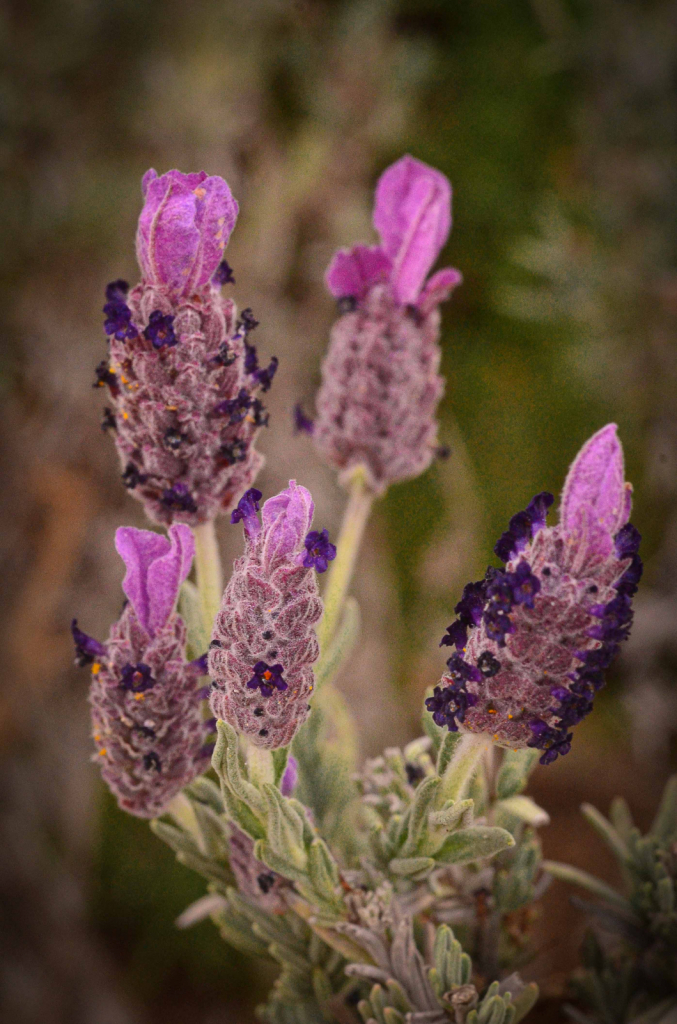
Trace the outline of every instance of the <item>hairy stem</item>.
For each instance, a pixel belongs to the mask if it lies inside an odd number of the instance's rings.
[[[211,636],[214,619],[219,609],[222,593],[222,577],[220,556],[213,521],[194,527],[196,551],[195,559],[197,587],[199,593],[202,617],[207,636]]]
[[[318,636],[321,652],[325,652],[337,628],[354,569],[361,542],[375,496],[367,485],[364,472],[359,468],[355,472],[350,483],[350,495],[337,543],[337,555],[330,568],[326,588],[323,596],[324,604],[324,615],[318,627]]]

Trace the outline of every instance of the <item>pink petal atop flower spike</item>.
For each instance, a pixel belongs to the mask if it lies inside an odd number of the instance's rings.
[[[431,276],[426,283],[417,302],[417,307],[422,316],[426,315],[443,302],[447,300],[455,288],[462,283],[463,278],[461,272],[453,268],[444,268]]]
[[[204,172],[185,174],[175,170],[159,177],[153,169],[144,174],[142,185],[145,202],[139,221],[137,236],[137,255],[146,283],[166,288],[175,297],[185,296],[207,284],[216,270],[237,217],[238,207],[226,182],[218,176],[209,176]]]
[[[623,449],[617,437],[617,425],[609,424],[596,433],[583,447],[572,464],[563,489],[560,513],[561,526],[564,534],[572,537],[587,536],[589,548],[604,556],[611,550],[612,538],[629,519],[631,487],[625,483]]]
[[[169,538],[154,532],[125,527],[116,530],[115,545],[127,568],[127,572],[123,581],[123,589],[132,604],[138,620],[151,638],[165,625],[175,605],[180,587],[190,571],[195,551],[193,534],[188,526],[177,524],[170,527]]]
[[[451,187],[446,175],[407,155],[385,170],[377,185],[373,223],[382,240],[383,249],[394,265],[392,284],[396,300],[403,304],[416,304],[426,276],[446,241],[451,227]]]
[[[393,265],[390,259],[379,246],[358,245],[350,249],[339,250],[334,256],[326,272],[325,278],[328,290],[336,298],[350,296],[359,300],[364,296],[371,285],[388,280]]]
[[[267,534],[263,555],[264,564],[271,567],[276,561],[287,557],[301,546],[310,527],[314,511],[314,503],[309,491],[290,479],[288,488],[266,501],[262,511],[263,527]]]

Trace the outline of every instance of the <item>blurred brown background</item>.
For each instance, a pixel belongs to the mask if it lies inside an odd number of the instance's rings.
[[[646,565],[633,637],[590,719],[579,728],[571,755],[535,775],[534,794],[553,815],[543,837],[547,854],[605,873],[612,869],[576,810],[584,798],[606,809],[613,794],[624,793],[642,824],[650,820],[663,781],[677,758],[677,3],[619,0],[244,0],[7,0],[0,13],[3,59],[0,86],[0,284],[2,427],[0,506],[4,670],[0,698],[0,1019],[16,1024],[239,1024],[253,1020],[252,1009],[270,978],[224,946],[209,923],[178,933],[172,921],[203,887],[141,823],[118,812],[91,766],[86,673],[73,669],[68,624],[74,614],[87,631],[103,637],[120,608],[122,567],[111,542],[118,524],[144,525],[139,505],[123,490],[112,443],[100,430],[101,392],[92,391],[93,368],[105,352],[101,310],[104,286],[116,276],[136,281],[133,239],[144,170],[205,170],[227,178],[242,210],[227,256],[237,277],[233,296],[261,320],[256,343],[281,360],[271,399],[271,426],[259,445],[269,460],[259,485],[267,496],[294,476],[314,491],[318,522],[336,534],[344,497],[305,439],[292,435],[291,408],[300,399],[309,411],[334,310],[321,276],[336,246],[371,239],[370,206],[374,180],[387,164],[407,151],[445,171],[455,186],[455,225],[444,259],[461,269],[466,280],[444,312],[443,365],[448,383],[440,430],[453,455],[416,482],[396,488],[376,507],[355,586],[364,611],[364,640],[340,682],[360,722],[365,754],[415,735],[422,691],[438,678],[443,658],[436,645],[464,583],[483,571],[508,518],[539,489],[559,490],[569,461],[591,432],[613,418],[621,426]],[[554,993],[575,960],[583,925],[559,883],[546,896],[532,976]],[[224,520],[219,528],[227,561],[238,551],[239,538]]]

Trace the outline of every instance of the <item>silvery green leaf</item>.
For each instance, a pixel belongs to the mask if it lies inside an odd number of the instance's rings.
[[[191,582],[187,580],[181,586],[178,602],[178,612],[184,622],[187,632],[187,655],[189,661],[200,657],[207,651],[210,639],[204,627],[200,597],[196,586]]]
[[[279,786],[287,766],[290,749],[288,746],[275,749],[272,752],[272,756],[274,772],[274,782],[276,786]]]
[[[615,797],[611,803],[609,816],[612,824],[623,840],[627,843],[630,834],[635,827],[630,809],[625,799],[621,797]]]
[[[470,957],[462,951],[461,945],[455,937],[453,931],[446,924],[437,928],[433,951],[436,976],[439,989],[435,985],[438,997],[451,990],[453,986],[459,986],[467,983],[470,977],[472,967]]]
[[[441,810],[431,812],[428,819],[431,829],[440,829],[446,832],[451,832],[459,823],[468,828],[472,825],[473,813],[473,803],[471,799],[456,801],[448,801]]]
[[[666,844],[677,839],[677,775],[673,775],[668,781],[664,789],[660,805],[657,814],[649,832],[656,836],[662,843]]]
[[[585,802],[581,807],[582,814],[604,840],[612,851],[622,863],[628,862],[630,858],[628,846],[608,820],[594,807]]]
[[[223,795],[227,816],[254,840],[266,838],[266,829],[259,819],[246,804],[235,796],[232,791],[224,786]]]
[[[290,800],[284,798],[277,788],[270,784],[264,784],[263,791],[267,806],[267,843],[275,853],[301,870],[305,870],[307,862],[304,840],[304,818],[292,805]]]
[[[444,801],[451,800],[459,800],[466,797],[476,771],[484,753],[491,742],[485,737],[472,734],[464,734],[461,740],[457,745],[442,777],[443,783],[441,790],[441,796]]]
[[[219,720],[217,724],[217,738],[212,757],[212,765],[224,787],[227,787],[260,818],[264,818],[265,810],[264,801],[258,789],[246,779],[239,755],[239,745],[237,733],[229,723]]]
[[[389,979],[386,984],[389,1003],[396,1009],[405,1014],[410,1011],[411,1007],[410,1003],[404,990],[400,984],[395,979]]]
[[[383,1012],[384,1024],[405,1024],[405,1019],[400,1012],[392,1007],[386,1007]]]
[[[526,984],[518,994],[513,994],[512,1003],[515,1013],[513,1020],[513,1024],[517,1024],[533,1008],[537,1001],[539,996],[539,989],[537,984],[533,983]]]
[[[477,1011],[478,1019],[478,1024],[503,1024],[506,1014],[507,1004],[499,994],[493,994],[483,999]]]
[[[543,862],[543,868],[555,877],[574,885],[578,885],[603,900],[620,909],[629,918],[634,918],[632,907],[626,898],[602,881],[584,871],[569,865],[548,860]]]
[[[473,826],[473,827],[456,831],[450,835],[436,855],[436,861],[443,863],[463,864],[490,857],[514,845],[514,838],[504,829],[487,826]]]
[[[176,918],[175,923],[176,927],[182,930],[193,926],[221,910],[228,909],[228,902],[224,897],[217,893],[210,893],[193,902]]]
[[[307,873],[304,868],[300,868],[293,862],[284,858],[263,840],[258,840],[255,845],[254,852],[256,858],[264,863],[274,871],[289,879],[298,883],[307,883],[308,879]]]
[[[228,860],[228,830],[227,823],[224,817],[217,814],[208,806],[196,801],[192,804],[204,846],[204,852],[210,857],[222,860]]]
[[[320,1006],[326,1004],[333,994],[331,982],[324,969],[318,966],[313,969],[312,974],[312,984],[315,997]]]
[[[402,857],[413,856],[425,842],[427,835],[426,827],[428,822],[428,815],[442,782],[439,777],[430,777],[421,782],[416,789],[413,803],[410,811],[407,838],[401,850]]]
[[[396,858],[389,862],[389,868],[392,873],[402,877],[421,878],[428,874],[435,866],[435,859],[430,857],[422,857]]]
[[[176,857],[180,863],[208,879],[217,881],[227,885],[231,885],[233,881],[233,877],[229,870],[212,860],[199,854],[183,851],[178,851]]]
[[[497,808],[505,811],[535,828],[548,824],[550,820],[548,813],[543,809],[538,806],[532,798],[524,795],[516,795],[505,799],[500,800],[497,804]]]
[[[308,850],[308,875],[312,886],[325,903],[330,904],[335,907],[336,914],[340,915],[343,910],[343,902],[337,891],[339,884],[338,868],[323,840],[316,838]]]
[[[157,819],[150,822],[151,830],[177,853],[181,851],[193,854],[200,854],[201,852],[193,836],[183,830]]]
[[[436,766],[438,775],[443,776],[462,737],[461,732],[456,732],[444,731],[439,747]],[[426,716],[432,720],[429,714]]]
[[[496,790],[499,799],[506,799],[522,792],[526,787],[529,777],[537,762],[540,755],[538,750],[525,749],[505,750],[497,778]]]
[[[657,882],[656,889],[656,894],[661,911],[665,914],[671,914],[675,908],[675,887],[673,881],[670,877],[663,877]]]
[[[218,814],[224,813],[224,804],[220,789],[215,784],[212,780],[200,775],[186,788],[186,792],[189,797],[193,797],[197,800],[210,806]]]

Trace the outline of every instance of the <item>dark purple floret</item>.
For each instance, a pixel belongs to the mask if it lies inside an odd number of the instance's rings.
[[[195,501],[185,484],[178,482],[170,488],[165,490],[160,501],[163,506],[171,510],[192,513],[197,512],[197,506]]]
[[[127,664],[121,671],[121,675],[122,681],[120,685],[125,689],[135,693],[141,693],[151,689],[157,681],[153,678],[150,667],[146,664],[141,662],[137,664]]]
[[[150,341],[155,349],[160,349],[166,346],[171,348],[179,342],[174,332],[174,317],[171,315],[164,315],[160,310],[156,310],[151,313],[148,324],[143,333],[145,338]]]
[[[259,325],[259,321],[255,319],[251,308],[246,308],[241,312],[236,324],[236,330],[245,334],[245,335],[256,328]]]
[[[244,358],[244,368],[246,373],[253,374],[257,371],[259,367],[256,346],[249,344],[245,335],[244,344],[245,355]]]
[[[528,608],[534,608],[534,598],[539,592],[541,588],[540,580],[531,572],[531,568],[527,562],[522,559],[514,573],[506,574],[506,579],[512,589],[512,597],[515,604],[522,604]]]
[[[188,668],[193,671],[196,676],[204,676],[208,674],[207,664],[208,658],[208,652],[206,652],[201,656],[188,663]]]
[[[226,260],[223,260],[216,269],[212,278],[213,283],[220,286],[230,283],[235,283],[235,280],[232,269]]]
[[[555,761],[558,755],[565,755],[570,751],[571,745],[572,733],[567,731],[567,727],[557,728],[551,727],[538,718],[529,722],[529,727],[532,731],[533,735],[532,739],[528,741],[528,746],[545,751],[540,758],[541,765],[546,765]]]
[[[83,667],[94,662],[97,659],[106,657],[106,648],[98,641],[92,637],[86,634],[78,628],[76,618],[71,621],[71,631],[75,647],[75,662],[79,667]]]
[[[221,445],[218,450],[224,465],[234,465],[238,462],[244,461],[247,456],[247,444],[242,440],[235,440],[235,441]]]
[[[218,416],[229,416],[229,424],[233,425],[242,421],[251,405],[252,400],[250,395],[245,388],[241,388],[237,396],[233,399],[221,401],[213,410],[213,415]]]
[[[306,552],[303,561],[304,568],[315,568],[318,573],[324,573],[328,567],[328,563],[336,558],[336,547],[329,540],[327,528],[320,532],[315,530],[309,532],[304,541]]]
[[[148,478],[146,474],[141,473],[135,465],[131,462],[129,462],[121,476],[123,484],[126,488],[131,490],[138,486],[138,485],[146,482]]]
[[[236,353],[232,350],[227,341],[222,341],[219,347],[218,353],[209,361],[209,365],[215,367],[227,367],[231,365],[236,361],[237,357]]]
[[[104,407],[101,423],[101,429],[105,432],[111,429],[116,430],[116,420],[112,410],[108,407]]]
[[[454,654],[447,660],[447,665],[449,669],[449,673],[454,682],[460,684],[464,684],[469,681],[480,682],[482,678],[482,674],[477,667],[466,662],[460,654]]]
[[[494,552],[502,561],[507,562],[516,554],[523,550],[536,533],[545,526],[547,512],[554,500],[553,496],[547,492],[541,492],[532,499],[526,510],[519,512],[510,519],[508,531],[504,532],[494,548]]]
[[[354,296],[342,296],[337,301],[337,310],[339,315],[342,315],[353,312],[357,308],[358,302]]]
[[[242,497],[239,501],[236,509],[231,512],[231,524],[235,524],[248,518],[256,515],[260,508],[259,502],[262,497],[262,492],[255,488],[250,488]]]
[[[493,656],[489,650],[485,650],[478,659],[477,666],[485,679],[493,677],[500,671],[501,663]]]
[[[443,687],[435,687],[432,697],[427,698],[425,702],[427,710],[431,712],[433,719],[438,726],[442,727],[446,726],[452,732],[458,732],[458,723],[463,722],[468,708],[475,706],[478,700],[476,696],[466,691],[464,683],[458,683],[451,686]]]
[[[108,386],[112,396],[117,397],[120,393],[116,375],[111,370],[107,360],[102,360],[97,366],[95,370],[96,379],[92,386],[96,388],[104,386]]]
[[[282,664],[269,665],[263,661],[258,661],[253,668],[254,675],[246,684],[247,688],[253,690],[258,688],[264,697],[269,697],[273,695],[274,690],[283,691],[287,689],[287,682],[282,678],[284,670]]]
[[[483,609],[485,601],[485,581],[479,581],[465,585],[461,599],[454,609],[463,624],[470,626],[476,626],[481,622]]]
[[[256,370],[252,375],[258,383],[264,393],[270,389],[279,364],[278,358],[274,355],[270,360],[268,367]]]
[[[628,638],[633,618],[630,597],[623,593],[619,593],[617,597],[605,605],[596,605],[589,609],[591,615],[601,620],[599,626],[594,626],[588,630],[588,635],[596,639],[617,643]]]
[[[312,435],[314,430],[314,421],[304,414],[301,404],[297,403],[294,408],[294,424],[295,432],[300,433],[304,433]]]
[[[125,302],[129,289],[129,283],[121,279],[115,281],[108,284],[105,290],[106,302]]]
[[[630,557],[638,552],[641,540],[641,535],[632,523],[626,523],[616,535],[614,539],[616,554],[619,559],[625,559]]]
[[[456,620],[447,627],[447,631],[440,642],[439,646],[454,646],[461,652],[466,645],[467,641],[467,626],[459,620]]]
[[[143,766],[146,771],[154,770],[160,773],[161,769],[161,762],[159,757],[155,751],[151,751],[143,756]]]
[[[131,311],[123,299],[106,302],[103,308],[106,318],[104,322],[104,329],[106,334],[122,341],[137,337],[138,332],[131,320]]]
[[[269,423],[269,414],[260,399],[256,398],[252,402],[250,414],[255,426],[260,427],[267,427]]]

